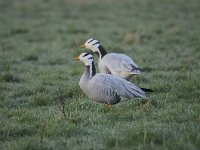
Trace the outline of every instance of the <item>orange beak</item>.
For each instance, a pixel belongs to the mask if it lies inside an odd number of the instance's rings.
[[[82,48],[86,48],[85,44],[83,44],[79,47]]]
[[[72,59],[76,60],[80,60],[80,57],[78,56]]]

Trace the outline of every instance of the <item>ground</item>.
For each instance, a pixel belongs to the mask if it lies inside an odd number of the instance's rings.
[[[200,64],[200,0],[100,0],[55,0],[0,0],[0,7],[0,134],[0,144],[1,150],[44,149],[68,149],[72,150],[89,149],[101,150],[112,149],[189,149],[200,149]],[[119,52],[129,55],[144,70],[139,76],[133,77],[130,81],[140,86],[153,89],[154,93],[149,94],[148,102],[144,103],[139,99],[134,99],[114,106],[110,112],[105,106],[89,99],[80,89],[78,83],[85,66],[80,62],[75,62],[72,58],[83,52],[90,52],[90,50],[78,48],[89,38],[97,38],[109,52]],[[97,55],[94,60],[97,61]]]

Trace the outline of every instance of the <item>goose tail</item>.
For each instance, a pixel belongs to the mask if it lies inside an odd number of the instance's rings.
[[[152,89],[146,88],[140,88],[145,92],[154,92]]]

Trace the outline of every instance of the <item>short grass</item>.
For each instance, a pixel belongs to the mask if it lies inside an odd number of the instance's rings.
[[[200,0],[100,0],[27,0],[0,0],[0,146],[0,150],[45,149],[68,149],[72,150],[89,149],[128,149],[186,149],[191,150],[200,149],[200,27]],[[78,85],[79,80],[84,68],[82,63],[73,61],[73,57],[87,50],[78,47],[90,37],[96,37],[109,52],[121,52],[130,56],[146,71],[131,80],[138,85],[155,89],[154,93],[149,95],[149,101],[143,105],[138,99],[115,105],[110,112],[105,106],[94,102],[84,95]],[[63,102],[65,110],[65,118],[62,112]]]

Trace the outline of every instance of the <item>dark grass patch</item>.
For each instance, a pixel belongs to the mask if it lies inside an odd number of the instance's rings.
[[[21,34],[25,34],[29,32],[29,29],[21,28],[15,28],[17,29],[12,29],[10,32],[11,37],[13,35]]]
[[[31,88],[23,89],[23,85],[19,91],[17,91],[13,92],[13,93],[12,97],[15,98],[20,98],[32,96],[35,94],[35,91],[32,89]]]
[[[54,60],[49,60],[48,64],[53,65],[62,65],[66,63],[64,59],[52,59]]]
[[[37,132],[38,131],[33,128],[27,127],[19,128],[21,127],[15,127],[17,128],[13,128],[2,130],[0,132],[0,137],[1,141],[8,141],[12,140],[25,136],[31,136],[36,134]]]
[[[26,41],[30,43],[42,43],[52,41],[54,40],[54,38],[50,36],[42,35],[40,36],[30,36],[26,38]]]
[[[52,102],[52,97],[51,97],[46,94],[41,94],[37,96],[36,96],[33,101],[33,102],[30,103],[31,106],[35,107],[39,106],[43,106],[50,105]]]
[[[157,86],[151,87],[153,89],[154,93],[166,93],[166,94],[170,92],[172,89],[174,85],[173,85],[168,82],[159,82],[161,83],[157,83]]]
[[[68,27],[68,31],[67,29],[68,33],[73,34],[87,34],[89,32],[87,30],[74,27],[70,27],[69,29]]]
[[[33,54],[27,56],[23,59],[26,61],[34,61],[32,62],[38,61],[39,57],[37,55]]]
[[[153,146],[154,145],[161,145],[163,144],[163,140],[159,133],[145,133],[145,131],[142,131],[138,133],[139,132],[135,133],[130,131],[126,136],[129,138],[126,140],[124,139],[121,143],[123,146],[130,145],[132,146],[141,144],[148,143]],[[147,134],[146,137],[146,139],[143,138],[145,138],[145,134]]]
[[[146,66],[141,68],[142,70],[142,72],[146,73],[151,72],[155,70],[153,67]]]
[[[70,137],[74,136],[76,137],[77,135],[81,136],[79,135],[83,136],[88,133],[83,129],[85,128],[79,128],[76,124],[78,123],[68,123],[62,124],[64,123],[59,123],[58,126],[55,126],[50,129],[47,134],[47,135],[51,136],[52,135],[57,136]],[[51,131],[55,131],[58,129],[56,128],[61,128],[62,126],[62,130],[61,130],[58,132],[53,132]]]
[[[22,81],[22,80],[19,76],[9,73],[5,74],[0,77],[1,80],[6,82],[13,83],[18,83]]]
[[[34,140],[35,141],[30,141],[24,148],[24,149],[35,150],[44,150],[44,149],[48,150],[52,150],[56,149],[56,145],[55,144],[50,141],[52,140],[46,139],[45,138],[45,142],[38,142]],[[67,148],[66,146],[65,148]]]

